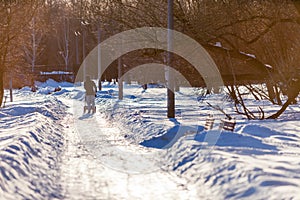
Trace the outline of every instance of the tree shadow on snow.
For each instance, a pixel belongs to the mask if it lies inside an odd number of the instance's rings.
[[[202,126],[184,126],[179,123],[176,119],[170,119],[170,121],[174,123],[174,126],[172,128],[168,129],[166,133],[165,134],[154,137],[148,140],[145,140],[139,144],[146,147],[162,149],[167,149],[171,147],[182,137],[187,133],[190,132],[196,133],[203,130],[205,128]]]
[[[273,154],[277,152],[278,150],[276,146],[264,143],[263,141],[258,138],[233,132],[226,131],[222,131],[219,136],[215,143],[211,144],[202,144],[203,148],[205,148],[205,146],[213,146],[217,147],[226,148],[226,151],[235,151],[240,153],[241,154],[253,154],[257,155],[268,154]],[[197,142],[205,143],[207,138],[210,133],[210,131],[204,131],[202,132],[197,134],[194,138],[194,140],[199,141]]]
[[[93,114],[91,113],[88,113],[84,114],[77,119],[82,120],[83,120],[93,117]]]

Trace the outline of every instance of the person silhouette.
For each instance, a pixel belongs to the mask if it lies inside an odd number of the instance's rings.
[[[84,83],[84,87],[86,91],[86,95],[85,98],[87,106],[88,113],[90,113],[91,109],[92,110],[94,114],[96,110],[95,107],[95,98],[97,90],[96,84],[91,80],[90,76],[86,76],[86,79]],[[86,110],[85,108],[84,111]]]

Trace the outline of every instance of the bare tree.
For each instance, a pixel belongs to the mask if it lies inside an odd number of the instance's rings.
[[[29,35],[28,33],[29,37],[28,40],[23,41],[23,47],[25,60],[31,65],[31,72],[35,72],[35,67],[38,59],[41,55],[43,51],[44,47],[43,44],[43,40],[47,31],[47,27],[45,24],[41,15],[38,15],[33,17],[28,27]]]
[[[63,22],[63,35],[62,40],[59,40],[59,49],[60,49],[59,53],[62,57],[64,61],[65,69],[63,70],[68,71],[69,62],[70,56],[70,32],[69,19],[68,17],[64,17]]]
[[[32,0],[24,2],[4,1],[0,2],[0,104],[1,106],[4,94],[4,77],[5,73],[10,72],[12,77],[14,76],[13,71],[15,69],[14,65],[21,56],[19,58],[18,54],[20,54],[20,41],[22,41],[24,28],[30,23],[34,15],[37,8],[41,2],[37,0]]]
[[[209,51],[217,64],[221,72],[225,71],[227,73],[223,77],[231,95],[235,100],[237,112],[244,114],[250,119],[262,119],[266,117],[262,108],[258,107],[252,110],[247,106],[240,86],[246,87],[251,95],[256,99],[261,100],[267,99],[273,103],[282,104],[282,98],[287,91],[283,89],[292,81],[295,68],[299,62],[300,40],[299,11],[298,13],[299,4],[295,1],[286,0],[282,1],[273,1],[269,0],[263,1],[241,1],[237,0],[227,1],[217,1],[205,0],[201,1],[187,0],[174,0],[174,28],[190,36],[198,42]],[[83,7],[93,18],[101,17],[101,23],[107,35],[116,33],[115,27],[119,24],[123,25],[124,30],[134,28],[145,26],[166,27],[167,23],[167,1],[141,0],[124,0],[120,1],[104,0],[100,4],[95,1],[91,1]],[[181,68],[183,75],[190,67],[186,67],[185,69]],[[251,78],[247,77],[249,71]],[[122,16],[119,15],[122,8]],[[162,56],[165,52],[159,52]],[[160,58],[156,56],[152,59]]]

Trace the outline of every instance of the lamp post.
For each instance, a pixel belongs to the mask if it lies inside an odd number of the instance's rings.
[[[167,91],[167,117],[170,118],[174,118],[175,116],[175,103],[174,84],[174,78],[171,70],[167,70],[167,86],[168,84]],[[173,22],[173,0],[168,0],[168,44],[167,63],[167,64],[169,68],[172,62],[172,52],[171,54],[173,47],[173,34],[172,32],[174,27]]]
[[[100,25],[98,24],[97,30],[98,35],[97,40],[98,38],[98,50],[97,48],[98,52],[98,80],[99,78],[98,83],[98,87],[99,91],[102,90],[101,77],[101,49],[100,45],[101,39],[101,34]],[[100,20],[97,21],[99,21],[98,23],[100,22]]]
[[[123,100],[123,85],[122,70],[123,66],[122,57],[121,55],[118,59],[118,84],[119,92],[118,94],[119,100]],[[121,35],[121,43],[119,48],[123,49],[123,39]],[[120,7],[121,9],[120,8],[120,12],[119,14],[121,19],[123,18],[122,13],[122,9],[124,8]],[[123,29],[122,24],[119,25],[120,31],[124,30]],[[120,0],[121,5],[123,5],[122,2],[122,0]]]
[[[64,29],[65,35],[64,33],[65,45],[64,57],[65,65],[65,69],[66,73],[68,71],[69,57],[69,32],[70,34],[69,18],[67,17],[65,17],[64,22]]]
[[[85,33],[86,35],[85,29],[85,25],[86,27],[89,23],[85,21],[81,21],[82,29],[82,55],[83,53],[82,57],[83,55],[82,61],[83,59],[83,80],[85,80],[86,74],[86,63],[85,59],[86,55],[85,48]]]
[[[76,31],[74,32],[75,36],[75,43],[76,53],[75,51],[76,55],[76,65],[79,65],[79,59],[78,44],[78,37],[82,34],[78,31]]]

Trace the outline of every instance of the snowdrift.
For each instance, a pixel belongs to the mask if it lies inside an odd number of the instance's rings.
[[[103,83],[103,91],[98,91],[96,100],[97,108],[97,117],[104,117],[115,127],[121,130],[118,134],[110,137],[117,138],[120,146],[129,143],[159,154],[159,170],[174,173],[185,181],[184,187],[195,186],[198,194],[208,199],[296,199],[300,197],[300,144],[299,125],[300,111],[299,104],[293,105],[277,120],[248,121],[236,115],[237,124],[234,132],[222,131],[216,143],[210,143],[206,138],[215,132],[204,131],[205,120],[212,110],[204,103],[202,98],[197,98],[194,90],[181,88],[180,92],[176,92],[176,119],[166,119],[166,88],[160,88],[152,87],[145,91],[138,85],[125,85],[123,101],[118,100],[117,86],[109,83]],[[39,85],[40,92],[33,94],[25,88],[15,95],[21,99],[34,97],[34,101],[20,101],[0,110],[1,123],[0,128],[0,192],[1,199],[37,199],[62,198],[59,177],[59,161],[63,146],[64,138],[62,134],[63,126],[60,121],[66,114],[66,106],[56,98],[67,100],[62,102],[84,101],[84,89],[68,84],[62,85],[52,81]],[[274,105],[264,104],[266,113],[275,111]],[[56,87],[62,87],[61,91],[49,95],[47,91]],[[229,101],[225,111],[235,115]],[[249,99],[253,105],[259,102]],[[218,118],[225,117],[220,115],[214,115]]]
[[[204,130],[203,124],[210,111],[206,104],[199,104],[184,92],[176,93],[177,97],[176,119],[170,120],[166,119],[166,93],[164,89],[149,89],[145,92],[133,86],[126,86],[124,92],[124,100],[118,101],[116,92],[110,92],[110,98],[98,98],[98,103],[101,107],[100,112],[105,113],[109,120],[115,121],[119,126],[124,128],[123,135],[128,141],[150,148],[162,149],[164,154],[163,169],[174,172],[179,176],[187,180],[188,185],[196,185],[199,190],[200,194],[206,194],[207,199],[297,199],[300,195],[300,161],[299,157],[300,153],[299,116],[299,105],[292,105],[280,120],[248,121],[239,116],[235,115],[229,104],[226,110],[235,116],[238,121],[235,132],[222,131],[217,141],[211,145],[205,139],[210,132]],[[270,111],[274,112],[274,106],[266,104],[264,108],[266,112]]]
[[[63,143],[62,126],[58,123],[64,114],[65,107],[57,100],[53,98],[50,99],[38,98],[33,101],[18,102],[0,110],[1,121],[0,126],[0,190],[1,199],[39,199],[62,198],[59,193],[60,189],[58,169],[59,157],[63,149]]]

